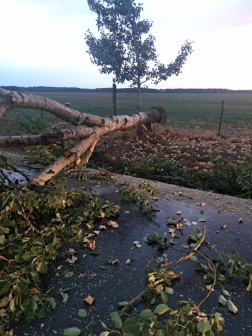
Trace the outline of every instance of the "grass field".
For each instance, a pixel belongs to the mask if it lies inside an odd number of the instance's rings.
[[[198,125],[204,129],[217,130],[220,116],[221,104],[221,100],[225,101],[223,120],[223,124],[234,127],[238,127],[244,125],[252,125],[252,94],[248,93],[214,94],[172,94],[144,93],[142,96],[142,111],[147,110],[151,107],[159,104],[164,107],[168,114],[168,121],[170,126],[174,127],[193,128]],[[62,103],[70,102],[73,108],[89,113],[103,116],[112,115],[112,94],[108,93],[56,93],[44,93],[42,92],[38,94],[55,100]],[[136,112],[136,107],[137,97],[135,93],[119,93],[117,96],[117,114],[127,114]],[[13,126],[15,123],[16,116],[20,115],[27,116],[40,115],[39,111],[19,109],[15,109],[7,112],[5,116],[8,120],[8,128],[13,131]],[[0,123],[0,132],[6,132],[9,130],[2,126],[2,120]],[[45,118],[54,119],[54,116],[44,112]]]

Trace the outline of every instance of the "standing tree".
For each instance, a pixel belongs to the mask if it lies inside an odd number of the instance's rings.
[[[101,36],[97,39],[89,29],[86,33],[84,37],[89,48],[88,52],[92,62],[100,67],[100,72],[108,74],[112,73],[115,75],[114,82],[118,83],[131,82],[131,87],[137,87],[138,93],[138,112],[141,108],[141,86],[150,80],[154,85],[166,79],[174,74],[178,76],[182,67],[186,60],[188,55],[192,53],[192,42],[187,41],[183,44],[179,53],[174,62],[166,65],[159,62],[154,43],[156,38],[151,34],[148,34],[153,23],[148,20],[141,20],[140,16],[143,9],[142,4],[136,4],[135,0],[87,0],[90,10],[97,14],[97,26]]]

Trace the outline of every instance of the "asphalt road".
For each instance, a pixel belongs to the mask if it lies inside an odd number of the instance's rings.
[[[182,245],[187,245],[188,234],[206,226],[206,239],[210,245],[200,247],[200,252],[212,256],[214,251],[210,248],[214,246],[224,257],[233,250],[238,251],[240,255],[252,263],[252,219],[243,215],[243,223],[237,223],[242,214],[229,212],[218,212],[215,208],[179,201],[173,201],[159,198],[155,205],[162,211],[151,217],[142,214],[137,205],[121,204],[120,216],[116,220],[120,227],[103,231],[96,237],[96,245],[99,252],[97,256],[90,255],[90,250],[82,247],[77,243],[64,246],[56,262],[51,263],[48,274],[43,277],[43,290],[53,288],[53,292],[57,305],[55,309],[42,319],[35,319],[30,322],[12,320],[9,326],[15,336],[27,335],[32,336],[45,336],[58,335],[67,328],[72,327],[85,328],[93,319],[94,323],[92,333],[87,331],[86,335],[99,335],[104,329],[100,322],[104,322],[108,327],[113,327],[109,313],[118,310],[118,302],[129,301],[140,293],[145,287],[146,282],[145,273],[146,265],[153,255],[160,256],[164,253],[168,253],[168,260],[173,260],[182,254],[171,249],[159,253],[156,246],[148,245],[142,239],[149,233],[156,232],[163,236],[165,232],[170,239],[166,218],[173,217],[180,217],[176,214],[179,209],[183,216],[191,222],[196,221],[197,225],[184,226],[183,235],[179,234],[177,248],[183,249]],[[236,315],[228,311],[227,307],[218,305],[218,296],[222,294],[220,286],[216,286],[215,290],[202,306],[202,311],[210,314],[213,310],[221,313],[225,320],[224,330],[220,335],[237,336],[245,336],[252,335],[252,293],[246,293],[246,286],[241,279],[227,279],[223,287],[232,294],[232,300],[239,310]],[[207,294],[203,279],[203,275],[194,269],[194,261],[188,260],[175,265],[170,268],[176,272],[183,271],[182,278],[173,284],[174,294],[168,297],[168,306],[175,310],[178,300],[191,300],[199,303]],[[102,199],[108,199],[114,203],[120,203],[120,197],[114,184],[110,184],[105,187],[97,187]],[[146,307],[153,310],[159,302],[152,306],[145,299],[140,299],[129,313],[135,315]],[[66,260],[68,257],[67,252],[70,247],[76,250],[77,261],[71,266]],[[117,263],[105,270],[100,267],[104,264],[109,257],[119,259]],[[63,303],[61,295],[57,292],[64,287],[68,287],[68,300]],[[95,300],[91,308],[85,304],[84,299],[90,294]],[[86,309],[87,317],[78,317],[78,309]],[[67,270],[73,272],[73,276],[66,279],[65,274]],[[139,241],[141,248],[134,247],[133,241]],[[134,262],[128,265],[125,261],[130,258],[134,258]],[[198,218],[205,218],[205,222],[200,222]],[[99,222],[94,230],[99,230]],[[226,230],[221,229],[225,224]],[[163,315],[168,317],[169,313]],[[73,182],[70,186],[75,186]]]

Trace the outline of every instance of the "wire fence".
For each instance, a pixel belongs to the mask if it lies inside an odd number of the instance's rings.
[[[198,127],[212,130],[218,133],[220,119],[222,107],[222,100],[224,103],[222,122],[223,127],[240,127],[248,125],[252,125],[252,93],[217,93],[213,94],[207,93],[142,93],[141,97],[142,103],[141,111],[145,111],[156,105],[161,105],[166,111],[168,116],[167,125],[174,127],[193,128]],[[114,114],[114,105],[112,97],[112,92],[42,92],[36,93],[62,103],[70,103],[72,108],[85,112],[105,117]],[[118,115],[134,113],[137,112],[137,94],[129,88],[128,92],[117,92],[116,97],[116,112]],[[31,118],[35,115],[41,116],[45,119],[53,120],[57,119],[51,114],[44,111],[43,116],[40,111],[24,109],[17,109],[16,112],[24,117]]]

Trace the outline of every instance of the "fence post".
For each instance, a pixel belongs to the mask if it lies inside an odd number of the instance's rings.
[[[218,136],[220,136],[221,128],[223,114],[224,106],[224,100],[222,100],[221,117],[220,115],[220,119],[219,128]]]
[[[116,84],[113,84],[112,97],[112,101],[113,115],[116,115]]]

